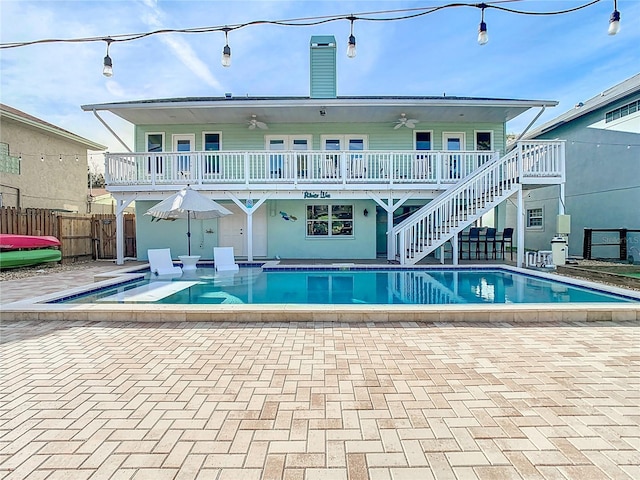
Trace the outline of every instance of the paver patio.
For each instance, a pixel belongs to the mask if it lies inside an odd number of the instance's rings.
[[[502,324],[330,323],[226,323],[0,322],[0,478],[15,479],[277,479],[599,479],[640,479],[640,324],[636,322]],[[81,269],[0,282],[1,304],[92,282],[94,274],[114,269],[113,264],[97,263]]]
[[[322,323],[209,324],[205,323],[31,322],[2,322],[0,329],[0,479],[309,479],[640,479],[640,334],[638,322],[502,324]]]

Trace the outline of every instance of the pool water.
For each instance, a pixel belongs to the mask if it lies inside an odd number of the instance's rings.
[[[158,279],[148,274],[145,279],[97,291],[82,296],[61,300],[65,303],[144,303],[167,304],[410,304],[436,305],[457,304],[535,304],[579,302],[637,302],[638,300],[524,274],[498,269],[372,269],[368,268],[265,270],[261,268],[242,268],[236,273],[217,273],[211,268],[198,268],[195,273],[186,273],[178,279]]]

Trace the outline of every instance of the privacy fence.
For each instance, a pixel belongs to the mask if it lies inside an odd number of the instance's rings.
[[[54,236],[61,241],[62,263],[70,263],[94,259],[116,259],[116,216],[112,214],[76,214],[45,209],[2,207],[0,211],[0,233],[25,235]],[[136,257],[135,214],[124,214],[125,257]]]

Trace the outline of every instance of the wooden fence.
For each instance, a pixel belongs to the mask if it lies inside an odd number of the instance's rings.
[[[54,236],[61,241],[62,263],[70,263],[83,260],[96,259],[116,259],[116,216],[112,214],[72,214],[44,209],[1,207],[0,212],[0,233],[27,235],[35,235]],[[124,257],[136,257],[135,214],[124,214],[125,249]]]

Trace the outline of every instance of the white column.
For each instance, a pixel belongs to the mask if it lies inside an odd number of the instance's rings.
[[[252,263],[253,260],[253,208],[249,208],[247,211],[247,260]]]
[[[459,263],[459,246],[458,237],[457,235],[451,239],[452,247],[452,264],[454,265],[458,265]],[[455,284],[456,286],[457,284],[457,280]]]
[[[116,196],[117,207],[116,212],[116,265],[124,265],[124,220],[123,216],[126,209],[135,198],[134,196],[127,198],[123,198],[119,196]]]
[[[520,267],[524,267],[524,232],[525,228],[524,219],[523,194],[522,185],[518,183],[517,196],[517,257],[516,266]]]
[[[116,265],[124,265],[124,229],[123,212],[118,209],[116,216]]]

